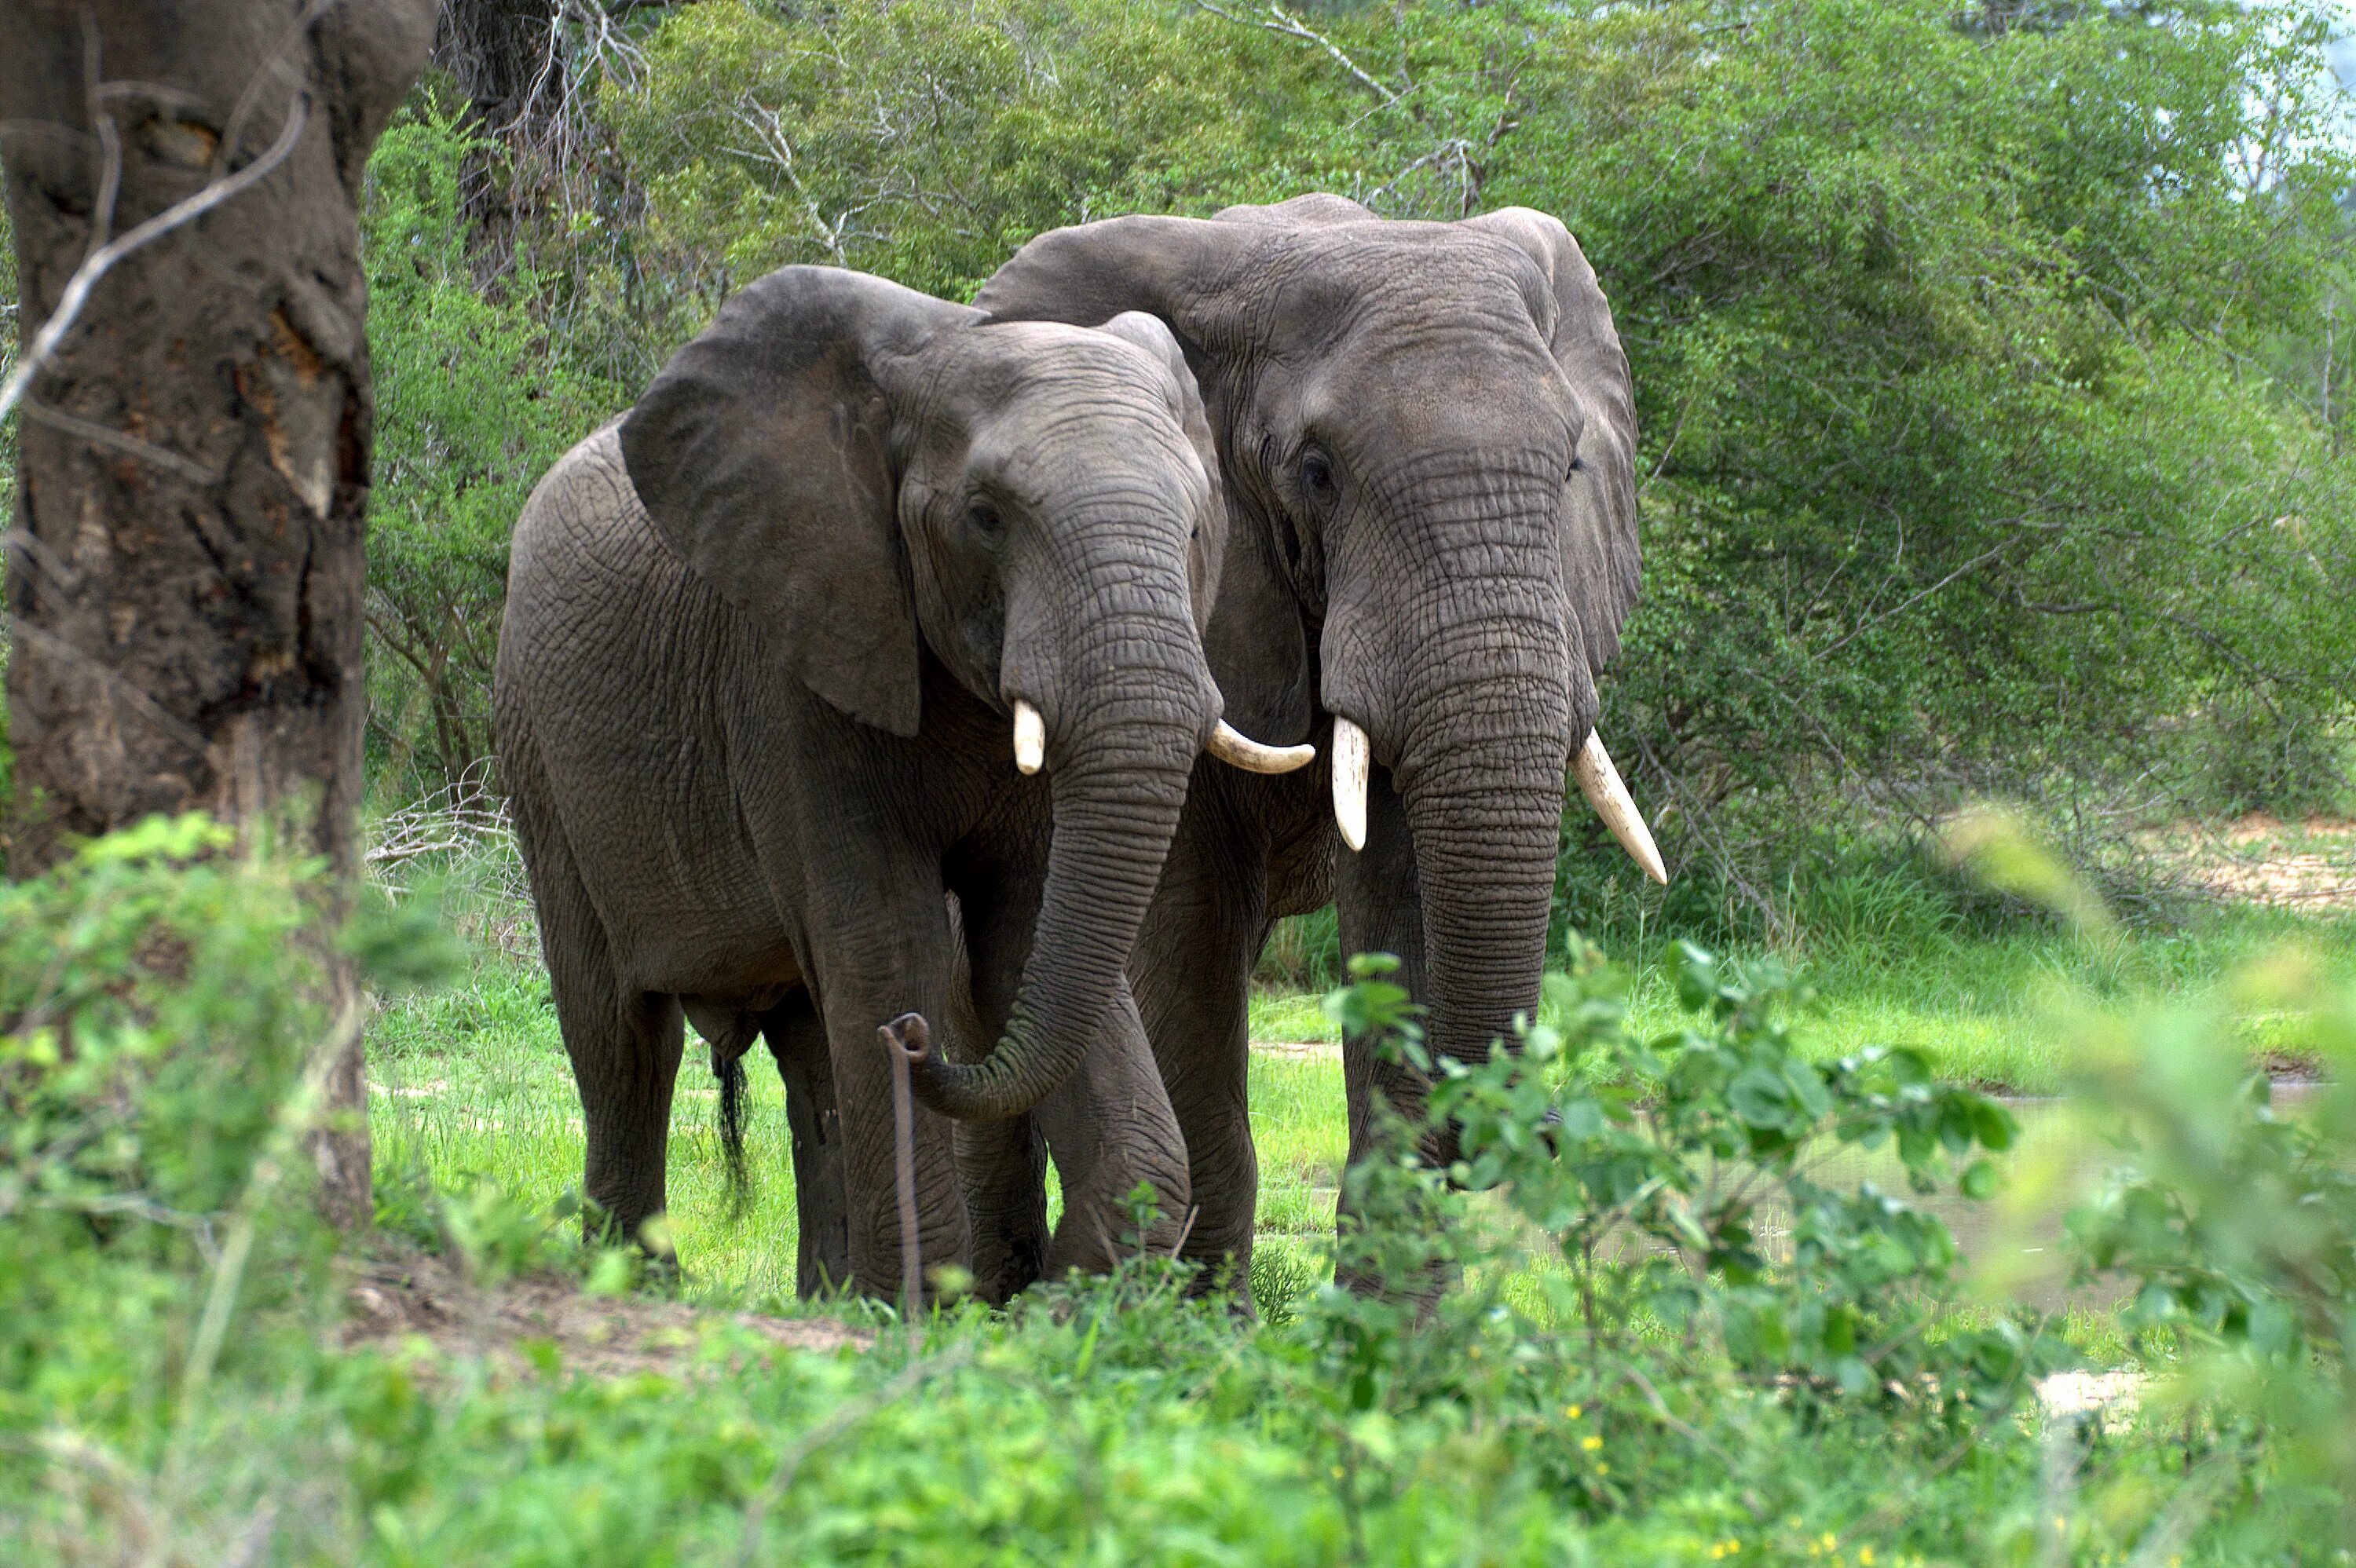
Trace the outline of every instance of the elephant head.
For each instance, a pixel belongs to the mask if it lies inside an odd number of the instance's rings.
[[[1386,770],[1409,832],[1426,950],[1427,1037],[1439,1051],[1472,1057],[1537,1001],[1567,762],[1637,857],[1658,877],[1658,857],[1594,736],[1597,674],[1614,655],[1638,586],[1633,409],[1627,363],[1594,273],[1560,222],[1526,208],[1447,224],[1382,220],[1343,198],[1322,195],[1204,219],[1119,218],[1047,233],[1027,244],[984,286],[976,304],[1001,318],[1097,319],[1116,310],[1146,310],[1171,327],[1203,388],[1237,524],[1221,605],[1237,604],[1248,635],[1214,625],[1213,665],[1255,732],[1300,739],[1333,714],[1336,813],[1345,842],[1364,843],[1368,760]]]
[[[1027,1109],[1076,1065],[1116,990],[1202,748],[1261,769],[1300,765],[1311,753],[1256,747],[1226,726],[1201,643],[1227,533],[1213,448],[1196,388],[1166,327],[1143,315],[1114,319],[1101,330],[1044,323],[1001,323],[879,279],[835,269],[788,266],[745,288],[667,365],[619,428],[630,481],[667,543],[700,577],[756,624],[776,680],[798,682],[849,717],[903,738],[920,732],[927,659],[1010,723],[1015,765],[1049,772],[1055,820],[1040,921],[1007,1037],[983,1063],[923,1062],[915,1083],[937,1110],[980,1118]]]

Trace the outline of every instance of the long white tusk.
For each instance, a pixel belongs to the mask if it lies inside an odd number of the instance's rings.
[[[1333,738],[1333,795],[1335,817],[1344,841],[1353,852],[1362,850],[1366,840],[1368,782],[1370,760],[1369,741],[1365,731],[1348,718],[1335,715]]]
[[[1242,770],[1263,774],[1280,774],[1293,772],[1314,759],[1314,746],[1306,744],[1280,747],[1268,745],[1248,738],[1223,719],[1218,724],[1205,749],[1217,758]]]
[[[1665,886],[1668,880],[1664,864],[1651,833],[1599,736],[1591,731],[1583,748],[1573,761],[1572,771],[1582,794],[1617,841],[1656,882]]]
[[[1013,752],[1018,771],[1026,775],[1036,774],[1043,767],[1044,741],[1044,720],[1038,709],[1026,700],[1017,699],[1014,705],[1013,730]]]

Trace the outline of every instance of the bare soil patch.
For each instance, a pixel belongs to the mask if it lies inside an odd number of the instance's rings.
[[[2316,816],[2294,824],[2265,811],[2251,813],[2217,830],[2169,833],[2159,852],[2183,868],[2211,895],[2224,900],[2322,912],[2356,910],[2356,821]]]
[[[577,1278],[546,1273],[481,1285],[451,1259],[406,1248],[359,1260],[346,1293],[348,1314],[336,1339],[341,1349],[395,1349],[422,1338],[444,1358],[487,1360],[518,1376],[534,1375],[551,1366],[601,1378],[646,1372],[678,1376],[691,1368],[702,1330],[724,1321],[781,1349],[824,1353],[872,1346],[873,1333],[822,1317],[787,1318],[752,1313],[716,1313],[680,1303],[639,1296],[590,1296]]]

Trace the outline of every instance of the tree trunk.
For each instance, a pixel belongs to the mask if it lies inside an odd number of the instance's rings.
[[[341,880],[351,877],[360,770],[363,546],[372,419],[355,199],[373,144],[426,57],[435,18],[432,0],[0,0],[0,146],[21,280],[20,341],[28,349],[80,264],[107,233],[123,234],[216,181],[266,158],[268,173],[203,215],[126,255],[100,280],[54,356],[27,389],[6,592],[15,634],[6,678],[18,812],[11,869],[29,875],[57,859],[70,836],[102,833],[154,813],[204,810],[235,823],[289,807]],[[326,1208],[339,1221],[364,1221],[370,1213],[364,1081],[356,1040],[330,1079],[331,1118],[316,1142]],[[348,997],[350,973],[338,969],[330,987]]]

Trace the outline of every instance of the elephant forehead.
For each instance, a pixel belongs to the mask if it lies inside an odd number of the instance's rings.
[[[1208,476],[1174,416],[1158,401],[1130,389],[1121,400],[1109,394],[1058,396],[1046,410],[1014,402],[1003,406],[976,425],[967,450],[967,467],[1013,498],[1043,508],[1058,501],[1127,495],[1142,500],[1160,496],[1178,505],[1197,505],[1209,492]]]
[[[1438,222],[1376,220],[1289,232],[1262,276],[1277,293],[1277,320],[1327,325],[1339,330],[1413,329],[1450,320],[1493,318],[1537,338],[1548,325],[1535,316],[1551,302],[1543,274],[1526,251],[1494,235]]]
[[[1136,346],[1112,334],[1056,322],[990,322],[946,345],[944,372],[969,379],[999,401],[1075,387],[1099,393],[1127,389],[1159,400],[1167,397],[1167,368]]]

